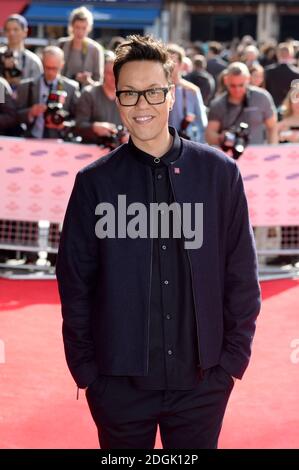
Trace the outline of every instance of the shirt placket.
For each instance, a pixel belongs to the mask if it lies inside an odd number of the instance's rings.
[[[159,224],[158,238],[160,271],[161,275],[162,305],[162,309],[164,332],[164,351],[166,378],[167,385],[169,383],[175,366],[175,361],[174,326],[174,313],[173,298],[174,280],[171,271],[171,255],[174,255],[171,250],[172,246],[172,242],[171,238],[161,238],[161,224]],[[169,187],[167,167],[163,167],[155,170],[155,185],[157,201],[158,205],[163,202],[169,205],[171,202],[170,185]],[[160,214],[161,221],[164,217],[168,217],[168,213],[161,209]]]

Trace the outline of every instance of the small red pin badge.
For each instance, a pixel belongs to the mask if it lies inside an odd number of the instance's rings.
[[[176,167],[174,167],[174,173],[176,174],[180,174],[180,168]]]

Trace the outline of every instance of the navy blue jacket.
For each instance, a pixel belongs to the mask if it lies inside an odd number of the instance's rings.
[[[99,202],[111,202],[116,209],[118,194],[126,195],[127,203],[140,202],[148,206],[153,197],[151,169],[136,160],[129,150],[128,145],[124,145],[80,171],[77,175],[66,213],[61,237],[56,270],[62,306],[64,343],[67,362],[74,379],[79,387],[87,387],[99,374],[112,375],[141,376],[147,375],[149,357],[149,326],[152,242],[152,238],[97,238],[94,228],[99,217],[95,215],[95,208]],[[219,364],[231,375],[241,378],[249,362],[256,318],[260,308],[260,293],[257,275],[257,266],[253,234],[249,221],[247,205],[241,177],[236,163],[220,151],[206,145],[194,143],[183,139],[180,157],[168,168],[175,198],[178,203],[203,202],[203,244],[200,249],[187,249],[190,262],[197,323],[197,334],[201,367],[206,369]]]

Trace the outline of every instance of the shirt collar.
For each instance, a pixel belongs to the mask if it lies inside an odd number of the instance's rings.
[[[130,136],[129,140],[128,145],[134,156],[137,160],[149,166],[156,168],[163,166],[167,166],[171,164],[179,158],[181,151],[181,140],[175,128],[169,126],[169,131],[173,138],[172,146],[163,156],[159,157],[159,161],[158,163],[154,156],[147,153],[136,147]]]

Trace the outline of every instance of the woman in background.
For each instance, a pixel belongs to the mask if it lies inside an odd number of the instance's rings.
[[[93,17],[91,12],[85,7],[81,7],[72,11],[69,20],[69,37],[58,39],[58,45],[63,49],[65,56],[65,65],[62,74],[67,77],[75,80],[79,82],[81,87],[96,82],[102,82],[104,67],[104,54],[102,46],[95,41],[89,38],[88,35],[91,31],[93,26]]]
[[[258,87],[265,88],[265,78],[264,67],[259,64],[254,64],[249,68],[250,74],[250,85],[252,85]]]

